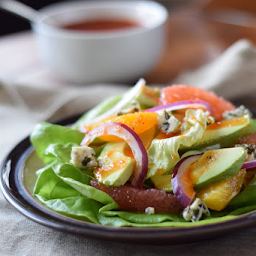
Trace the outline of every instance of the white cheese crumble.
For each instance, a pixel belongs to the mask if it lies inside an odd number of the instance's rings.
[[[159,114],[158,119],[158,123],[161,130],[168,133],[174,132],[178,131],[178,129],[181,123],[174,115],[173,116],[171,112],[172,111],[168,112],[164,109]]]
[[[203,214],[205,216],[210,216],[210,214],[209,210],[205,204],[200,198],[196,198],[192,204],[187,207],[183,210],[183,217],[186,221],[190,221],[194,222],[198,221],[202,218]]]
[[[153,207],[148,207],[145,209],[145,212],[147,215],[151,215],[155,214],[155,208]]]
[[[77,147],[72,147],[70,163],[79,168],[84,169],[92,170],[99,165],[98,164],[98,163],[95,156],[95,152],[91,147],[85,146],[79,146]]]
[[[223,114],[223,119],[227,121],[230,120],[236,119],[237,118],[242,117],[246,115],[252,116],[252,114],[249,109],[248,109],[244,106],[242,105],[240,106],[234,110],[230,111],[225,111]]]

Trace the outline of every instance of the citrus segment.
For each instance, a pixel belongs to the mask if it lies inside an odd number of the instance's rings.
[[[165,191],[157,189],[151,188],[153,189],[137,188],[133,187],[129,184],[124,185],[116,187],[108,187],[92,179],[90,182],[91,186],[103,191],[112,197],[116,202],[119,206],[120,210],[132,212],[136,212],[145,213],[145,209],[148,207],[154,207],[156,213],[180,213],[183,209],[183,207],[178,200],[177,197],[170,193],[166,193]]]
[[[197,192],[197,197],[198,197],[203,200],[207,207],[213,210],[219,211],[223,210],[234,197],[240,192],[244,179],[244,177],[246,173],[245,169],[241,169],[239,172],[227,179],[223,180]]]
[[[237,145],[238,144],[254,144],[256,147],[256,132],[254,132],[248,135],[245,135],[239,138]]]
[[[140,138],[145,148],[148,149],[151,144],[152,140],[155,138],[159,131],[159,129],[157,125],[155,125],[153,126],[147,130],[137,135],[140,137]],[[113,142],[119,142],[123,141],[122,139],[116,136],[110,135],[103,135],[105,136],[100,136],[99,138],[104,141]]]
[[[157,122],[158,114],[154,113],[142,112],[137,112],[139,113],[125,114],[127,115],[115,116],[109,117],[99,122],[92,124],[88,126],[84,126],[89,130],[91,130],[97,127],[102,124],[109,122],[116,122],[121,123],[126,125],[138,134],[140,134],[151,128],[155,125],[157,124]]]
[[[139,113],[134,113],[118,116],[112,116],[105,119],[99,122],[97,122],[87,126],[84,126],[85,130],[89,131],[105,123],[111,122],[115,122],[124,124],[128,126],[130,128],[136,133],[137,133],[146,149],[149,147],[152,141],[155,137],[159,131],[158,124],[158,114],[156,113],[144,112],[137,112]],[[104,135],[99,137],[100,140],[114,142],[123,141],[119,137],[111,135]]]
[[[202,100],[207,102],[211,105],[214,110],[214,118],[218,120],[222,120],[222,113],[228,110],[233,110],[236,108],[233,104],[211,92],[198,88],[186,85],[173,85],[162,89],[161,95],[159,101],[159,105],[164,105],[183,100],[189,100],[193,99]]]

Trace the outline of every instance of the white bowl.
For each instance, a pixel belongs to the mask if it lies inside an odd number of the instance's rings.
[[[120,83],[134,81],[148,73],[154,66],[160,57],[164,43],[165,32],[164,25],[168,15],[166,9],[161,5],[155,2],[149,1],[82,1],[78,2],[68,2],[51,5],[41,10],[36,22],[32,26],[38,40],[39,52],[44,63],[49,67],[52,72],[65,79],[73,82],[85,84],[101,82]],[[134,28],[127,30],[120,30],[105,32],[89,32],[69,30],[60,28],[65,25],[87,19],[99,18],[103,16],[107,17],[132,19],[140,23],[141,27]]]

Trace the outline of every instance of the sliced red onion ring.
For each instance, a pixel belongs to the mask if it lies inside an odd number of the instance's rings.
[[[122,100],[118,102],[115,106],[104,113],[100,115],[94,119],[89,121],[82,125],[90,125],[90,124],[98,122],[110,116],[115,114],[123,107],[127,104],[138,94],[142,87],[143,86],[146,84],[146,81],[142,78],[138,80],[138,81],[135,85],[125,96]]]
[[[109,122],[99,126],[92,130],[87,133],[81,143],[81,145],[89,145],[96,138],[100,136],[107,135],[113,135],[118,137],[122,139],[127,142],[131,149],[135,159],[136,163],[135,169],[133,173],[132,180],[132,185],[138,188],[142,187],[147,174],[148,166],[148,159],[147,152],[139,136],[130,128],[126,125],[121,123],[115,122]]]
[[[189,178],[190,166],[191,165],[199,159],[202,155],[203,154],[197,154],[199,155],[194,155],[186,157],[180,160],[176,165],[173,170],[172,178],[171,180],[174,194],[183,206],[186,207],[191,203],[195,196],[195,192],[193,188],[193,184],[191,179]]]
[[[180,110],[180,109],[193,108],[201,108],[205,109],[209,111],[211,115],[214,115],[214,111],[210,104],[207,103],[207,102],[200,100],[182,100],[184,101],[180,101],[165,105],[159,106],[145,110],[143,111],[148,112],[154,112],[158,113],[162,110],[165,109],[169,111]]]
[[[245,162],[242,166],[241,169],[246,169],[255,168],[256,166],[256,160],[252,160],[252,161]]]

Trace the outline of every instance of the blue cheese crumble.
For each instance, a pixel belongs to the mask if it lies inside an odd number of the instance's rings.
[[[249,109],[248,109],[244,106],[242,105],[240,106],[234,110],[230,111],[225,111],[223,114],[223,119],[227,121],[230,120],[236,119],[240,117],[242,117],[246,115],[250,115],[248,116],[252,117],[252,114]]]
[[[246,150],[247,154],[246,160],[244,161],[252,161],[256,159],[256,149],[254,144],[236,144],[235,147],[242,147]]]
[[[85,146],[80,146],[76,147],[72,147],[70,164],[71,163],[76,167],[83,169],[92,170],[99,165],[98,164],[98,163],[95,156],[95,152],[91,147]]]
[[[171,112],[172,111],[168,112],[164,109],[159,114],[158,119],[158,123],[161,130],[167,133],[175,132],[178,131],[179,127],[181,123],[174,115],[173,116]]]
[[[210,214],[209,210],[205,204],[200,198],[196,198],[193,203],[184,209],[182,215],[183,213],[183,218],[187,221],[195,222],[200,220],[203,216],[210,216]]]

